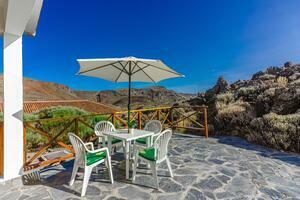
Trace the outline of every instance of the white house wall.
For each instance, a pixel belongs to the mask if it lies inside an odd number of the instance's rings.
[[[23,94],[22,71],[22,37],[15,35],[4,33],[4,49],[3,60],[4,64],[3,68],[4,86],[4,179],[6,180],[14,178],[19,176],[22,174],[23,158],[23,122],[15,117],[13,115],[21,111],[22,113],[23,105]]]

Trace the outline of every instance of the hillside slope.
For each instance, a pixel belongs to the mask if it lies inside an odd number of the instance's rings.
[[[117,106],[123,109],[127,109],[128,94],[128,89],[110,90],[102,91],[98,92],[94,91],[84,91],[74,90],[65,85],[51,82],[46,82],[35,80],[28,78],[23,78],[24,88],[24,101],[37,101],[72,100],[83,100],[98,101],[100,96],[101,103]],[[193,95],[185,94],[179,94],[175,92],[164,87],[159,87],[156,86],[152,87],[145,88],[139,89],[132,89],[132,107],[136,108],[158,106],[172,105],[175,103],[189,99]],[[3,77],[1,74],[0,79],[0,101],[3,101]]]

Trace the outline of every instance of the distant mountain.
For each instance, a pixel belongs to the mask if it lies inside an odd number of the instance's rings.
[[[127,89],[111,90],[99,91],[101,92],[93,91],[84,91],[76,90],[72,89],[65,85],[51,82],[46,82],[35,80],[28,78],[23,78],[24,88],[24,101],[38,101],[61,100],[81,100],[83,99],[93,101],[98,101],[102,103],[113,105],[126,109],[127,105],[127,97],[128,93]],[[157,86],[140,89],[132,89],[132,108],[145,107],[171,105],[177,102],[187,100],[191,97],[196,95],[190,94],[179,94],[174,91],[166,89],[165,87],[160,87]],[[3,77],[1,74],[0,79],[0,101],[3,101]]]
[[[70,100],[83,99],[92,100],[96,101],[96,96],[95,96],[97,92],[85,91],[77,91],[72,89],[67,86],[64,85],[51,82],[46,82],[35,80],[28,78],[24,78],[23,81],[24,87],[24,91],[23,93],[25,102],[26,101],[33,101],[60,100]],[[1,74],[0,79],[0,100],[3,101],[3,77]]]
[[[168,106],[187,100],[197,95],[189,94],[185,94],[177,93],[164,87],[160,86],[155,86],[139,89],[132,89],[131,93],[132,97],[132,108],[138,108],[158,106]],[[108,90],[99,92],[97,96],[99,102],[107,104],[111,104],[122,108],[126,108],[128,103],[128,89],[120,89],[118,90]]]

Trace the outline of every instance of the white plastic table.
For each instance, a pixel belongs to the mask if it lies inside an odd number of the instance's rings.
[[[130,166],[129,168],[130,156],[130,148],[129,148],[131,141],[133,141],[137,139],[147,137],[147,144],[150,144],[150,139],[154,132],[147,131],[143,130],[135,129],[133,133],[128,133],[128,130],[126,129],[122,129],[124,130],[118,130],[114,132],[107,132],[102,134],[106,136],[107,136],[108,142],[108,148],[111,153],[112,145],[112,139],[114,138],[122,140],[125,144],[125,149],[126,171],[126,179],[129,179],[129,174]]]

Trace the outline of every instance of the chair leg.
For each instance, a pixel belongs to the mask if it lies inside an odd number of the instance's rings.
[[[138,162],[138,154],[136,151],[135,155],[134,162],[133,170],[132,181],[135,181],[137,168]]]
[[[168,157],[167,159],[166,157],[166,161],[169,173],[170,173],[170,177],[174,178],[173,177],[173,175],[170,162]]]
[[[107,167],[109,175],[109,177],[112,185],[114,182],[113,175],[111,163],[110,157],[108,157],[105,162],[106,162]]]
[[[92,168],[87,166],[86,165],[84,172],[84,176],[82,190],[81,196],[85,196],[86,191],[90,177],[92,170]]]
[[[78,171],[79,167],[77,163],[76,162],[75,160],[72,173],[71,178],[69,185],[72,186],[73,185]]]
[[[159,187],[159,185],[157,173],[156,164],[154,162],[150,162],[150,166],[152,170],[153,176],[157,190]]]

